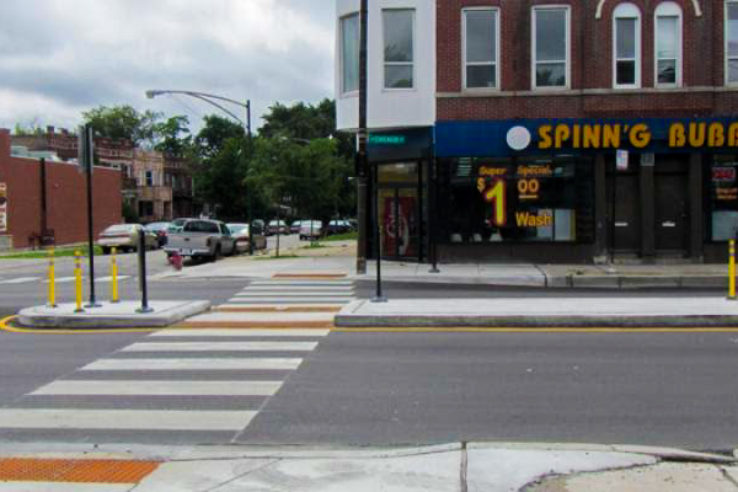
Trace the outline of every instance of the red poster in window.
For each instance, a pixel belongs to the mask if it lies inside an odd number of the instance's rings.
[[[417,245],[416,204],[417,202],[415,197],[400,197],[396,199],[393,197],[386,197],[384,202],[383,233],[383,255],[388,256],[392,256],[407,257],[417,255]]]

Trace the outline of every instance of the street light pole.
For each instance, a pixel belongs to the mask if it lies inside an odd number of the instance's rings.
[[[157,96],[166,94],[185,95],[199,99],[219,109],[230,116],[241,124],[245,131],[250,152],[252,148],[251,106],[250,99],[244,102],[217,95],[202,92],[178,90],[147,90],[145,94],[147,98],[152,99]],[[253,213],[252,208],[253,202],[251,193],[248,193],[249,249],[252,256],[254,251],[253,242]],[[246,110],[246,120],[245,122],[237,115],[216,101],[221,101],[236,105]]]

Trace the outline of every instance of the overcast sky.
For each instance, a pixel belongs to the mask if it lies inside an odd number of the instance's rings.
[[[186,96],[161,96],[149,101],[144,94],[147,89],[172,89],[208,92],[236,99],[251,99],[255,126],[260,125],[259,117],[275,100],[287,104],[298,101],[315,102],[333,93],[334,0],[3,0],[0,21],[0,128],[12,128],[17,123],[71,128],[80,123],[82,111],[101,105],[130,104],[140,110],[150,109],[170,115],[187,114],[196,126],[204,115],[218,111],[214,108]]]

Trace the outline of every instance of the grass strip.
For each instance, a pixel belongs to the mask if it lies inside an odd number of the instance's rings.
[[[41,259],[48,258],[48,254],[47,250],[36,250],[34,251],[27,251],[0,255],[0,260],[7,259]],[[71,248],[66,247],[62,248],[54,249],[54,258],[69,257],[73,257],[76,251],[80,251],[83,257],[88,255],[88,247],[83,247]],[[95,246],[94,249],[95,255],[102,255],[102,250],[99,246]]]

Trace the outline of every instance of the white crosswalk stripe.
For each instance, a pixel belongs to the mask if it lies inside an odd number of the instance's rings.
[[[73,374],[40,387],[27,394],[10,407],[0,409],[0,439],[5,435],[19,436],[25,433],[54,432],[75,439],[94,439],[98,442],[115,442],[122,431],[129,442],[148,442],[152,432],[157,432],[157,443],[168,437],[178,443],[191,432],[193,443],[227,443],[245,430],[267,399],[277,394],[290,372],[299,368],[305,356],[317,348],[320,339],[328,335],[328,329],[193,329],[173,328],[156,332],[109,355],[85,365]]]
[[[7,285],[13,285],[39,281],[41,277],[19,277],[15,278],[6,280],[0,280],[0,284]]]

